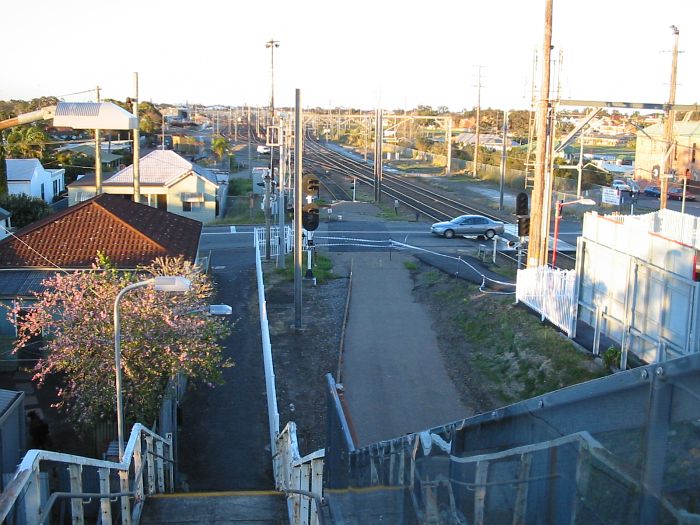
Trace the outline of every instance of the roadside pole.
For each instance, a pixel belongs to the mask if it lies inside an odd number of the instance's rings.
[[[285,269],[285,258],[286,254],[285,245],[285,195],[286,157],[288,153],[286,146],[287,139],[283,124],[284,123],[280,122],[279,135],[279,152],[278,199],[278,246],[277,269]]]
[[[294,288],[295,310],[295,330],[301,330],[302,326],[302,208],[303,204],[302,199],[302,125],[301,92],[297,87],[296,92],[295,110],[294,153],[294,256]]]
[[[502,131],[503,140],[501,154],[500,177],[500,183],[499,188],[500,192],[499,197],[499,210],[503,211],[504,191],[505,180],[506,166],[506,145],[508,122],[508,111],[504,111],[504,117]]]

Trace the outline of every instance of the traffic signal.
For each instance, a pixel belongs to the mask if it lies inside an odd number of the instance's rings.
[[[310,196],[314,196],[318,194],[320,182],[316,176],[312,175],[305,175],[302,180],[302,188],[305,195]]]
[[[526,216],[529,214],[528,207],[528,195],[524,192],[519,192],[516,197],[516,209],[515,214],[518,216]]]
[[[530,226],[530,216],[524,216],[518,217],[518,237],[524,237],[529,236]]]
[[[302,211],[302,227],[308,231],[314,231],[318,228],[320,219],[319,214],[319,209],[318,205],[311,203],[303,206]]]

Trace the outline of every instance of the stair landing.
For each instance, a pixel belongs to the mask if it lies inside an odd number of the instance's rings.
[[[164,494],[151,496],[146,499],[140,522],[141,525],[154,525],[158,524],[179,525],[288,525],[288,519],[285,494],[274,491],[238,491],[234,492],[212,492]]]

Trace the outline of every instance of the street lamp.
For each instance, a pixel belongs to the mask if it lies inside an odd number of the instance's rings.
[[[555,267],[557,254],[557,245],[562,208],[567,205],[576,204],[591,206],[597,204],[593,199],[583,198],[567,202],[561,201],[556,203],[555,226],[553,240],[552,267]]]
[[[120,318],[119,304],[123,296],[128,292],[135,289],[152,285],[156,291],[173,292],[186,292],[190,290],[191,285],[191,281],[183,277],[175,276],[158,276],[128,285],[120,290],[116,297],[114,304],[114,339],[116,382],[117,422],[119,457],[120,462],[123,460],[124,450],[123,415],[122,392],[121,353],[121,341]]]

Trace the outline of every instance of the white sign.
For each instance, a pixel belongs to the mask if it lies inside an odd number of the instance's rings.
[[[604,187],[602,190],[602,203],[616,205],[620,204],[621,191],[617,189],[608,187]]]

